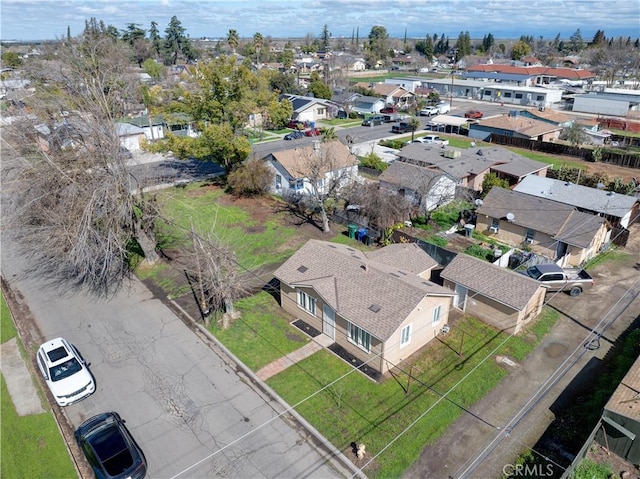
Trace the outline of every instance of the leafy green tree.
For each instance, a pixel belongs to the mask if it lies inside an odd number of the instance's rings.
[[[195,58],[195,52],[190,40],[185,34],[186,30],[175,15],[171,19],[169,24],[165,30],[165,35],[164,50],[166,54],[166,59],[169,64],[175,65],[180,55],[184,56],[187,60],[191,60]]]
[[[456,44],[456,54],[455,61],[457,62],[462,58],[466,56],[471,54],[471,48],[470,35],[468,31],[466,32],[460,32]]]
[[[594,35],[594,36],[590,45],[591,46],[604,46],[606,42],[605,32],[599,29],[598,29]]]
[[[377,170],[381,172],[388,168],[388,163],[384,162],[381,157],[372,151],[360,158],[360,165],[364,167],[373,169]]]
[[[426,61],[430,64],[432,63],[434,54],[434,48],[432,39],[430,35],[427,35],[424,40],[418,40],[415,45],[415,49],[425,57]]]
[[[228,32],[226,40],[229,47],[231,47],[233,53],[235,53],[237,48],[239,44],[239,36],[238,32],[234,29],[230,29]]]
[[[330,33],[327,25],[325,24],[320,35],[320,46],[321,50],[326,52],[330,50],[330,45],[331,33]]]
[[[418,118],[413,117],[407,121],[407,123],[411,131],[411,140],[413,143],[415,132],[420,126],[420,120],[418,120]]]
[[[520,40],[514,44],[512,48],[511,55],[511,59],[515,60],[519,60],[531,54],[531,48],[527,42]]]
[[[259,64],[260,62],[260,53],[264,43],[264,38],[262,34],[258,32],[256,32],[253,38],[254,42],[254,46],[256,53],[256,63]]]
[[[490,53],[495,44],[495,40],[493,35],[490,33],[483,37],[482,43],[483,51],[488,54]]]
[[[264,124],[265,128],[270,129],[278,129],[286,126],[293,113],[293,106],[290,100],[286,99],[279,101],[275,98],[266,106]]]
[[[146,34],[146,30],[142,29],[139,24],[134,23],[130,23],[126,25],[126,29],[122,30],[120,37],[123,41],[129,43],[132,47],[136,41],[145,38]]]
[[[563,129],[561,133],[560,138],[567,141],[574,147],[578,146],[586,141],[586,134],[580,124],[574,121],[570,126]]]
[[[498,187],[507,189],[509,188],[509,184],[508,180],[499,178],[496,173],[489,173],[483,178],[481,197],[484,198],[489,192],[493,187]]]
[[[309,93],[313,94],[315,98],[331,99],[333,94],[330,87],[324,83],[319,74],[314,71],[311,75],[311,81],[308,89]]]
[[[10,68],[16,68],[22,65],[23,62],[20,56],[17,52],[7,51],[2,53],[1,57],[3,65]]]
[[[338,140],[338,137],[336,131],[334,127],[329,127],[324,130],[322,141],[325,142],[329,142],[333,141]]]
[[[365,56],[367,63],[370,67],[375,67],[379,61],[385,61],[389,55],[390,46],[388,33],[385,27],[381,26],[373,26],[368,37],[367,51]]]
[[[569,43],[569,48],[572,53],[578,53],[584,49],[584,43],[580,29],[578,29],[570,36]]]
[[[159,32],[158,28],[158,24],[153,20],[150,25],[149,34],[149,38],[151,42],[153,51],[158,56],[161,52],[162,46],[162,39]]]

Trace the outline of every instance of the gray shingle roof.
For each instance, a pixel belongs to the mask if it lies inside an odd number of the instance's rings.
[[[583,248],[589,247],[600,227],[606,220],[601,217],[578,211],[572,206],[522,193],[501,188],[494,187],[483,200],[483,204],[477,210],[478,214],[500,219],[505,219],[508,213],[514,214],[514,224],[547,234],[568,244]]]
[[[443,172],[460,179],[479,174],[488,170],[500,171],[519,178],[546,169],[547,165],[527,158],[502,147],[486,147],[462,149],[457,149],[460,156],[456,158],[447,158],[443,155],[446,149],[436,146],[418,143],[411,143],[403,148],[398,155],[403,159],[420,164],[432,165]]]
[[[425,183],[425,180],[430,183],[436,178],[443,175],[440,171],[431,169],[400,161],[397,161],[390,164],[388,168],[379,175],[379,180],[384,181],[393,185],[409,187],[414,187],[420,183]]]
[[[395,332],[401,323],[426,296],[452,296],[454,292],[417,276],[415,271],[424,267],[428,269],[435,263],[420,247],[390,248],[386,247],[371,256],[346,245],[315,240],[310,240],[274,272],[274,276],[282,282],[294,287],[312,287],[322,299],[347,320],[371,333],[376,338],[385,341]],[[381,308],[376,313],[369,309],[373,304]],[[410,263],[413,271],[401,269]]]
[[[616,194],[611,195],[610,192],[549,178],[536,176],[525,177],[514,189],[516,191],[570,205],[582,209],[617,217],[622,217],[627,214],[640,199],[628,195]]]
[[[474,291],[484,296],[506,305],[518,311],[524,310],[528,303],[538,290],[540,286],[538,282],[531,278],[507,269],[501,268],[483,260],[461,253],[456,256],[444,269],[441,273],[442,278],[463,286],[471,291],[471,297]]]

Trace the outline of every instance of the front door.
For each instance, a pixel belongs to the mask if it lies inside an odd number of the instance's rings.
[[[332,339],[335,339],[335,312],[329,305],[323,304],[323,333],[328,336]]]

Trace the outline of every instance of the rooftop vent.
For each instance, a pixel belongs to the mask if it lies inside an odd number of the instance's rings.
[[[381,306],[380,306],[376,304],[372,304],[368,309],[375,313],[377,313],[381,310]]]
[[[297,270],[298,271],[301,273],[304,273],[309,269],[305,266],[304,265],[300,266]]]

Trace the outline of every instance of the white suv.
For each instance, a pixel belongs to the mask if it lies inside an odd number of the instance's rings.
[[[81,400],[93,393],[95,389],[95,382],[84,361],[75,348],[62,338],[56,338],[41,345],[37,353],[37,363],[42,374],[58,405],[66,406]]]
[[[438,115],[440,112],[437,106],[430,106],[420,110],[420,116],[427,116]]]

